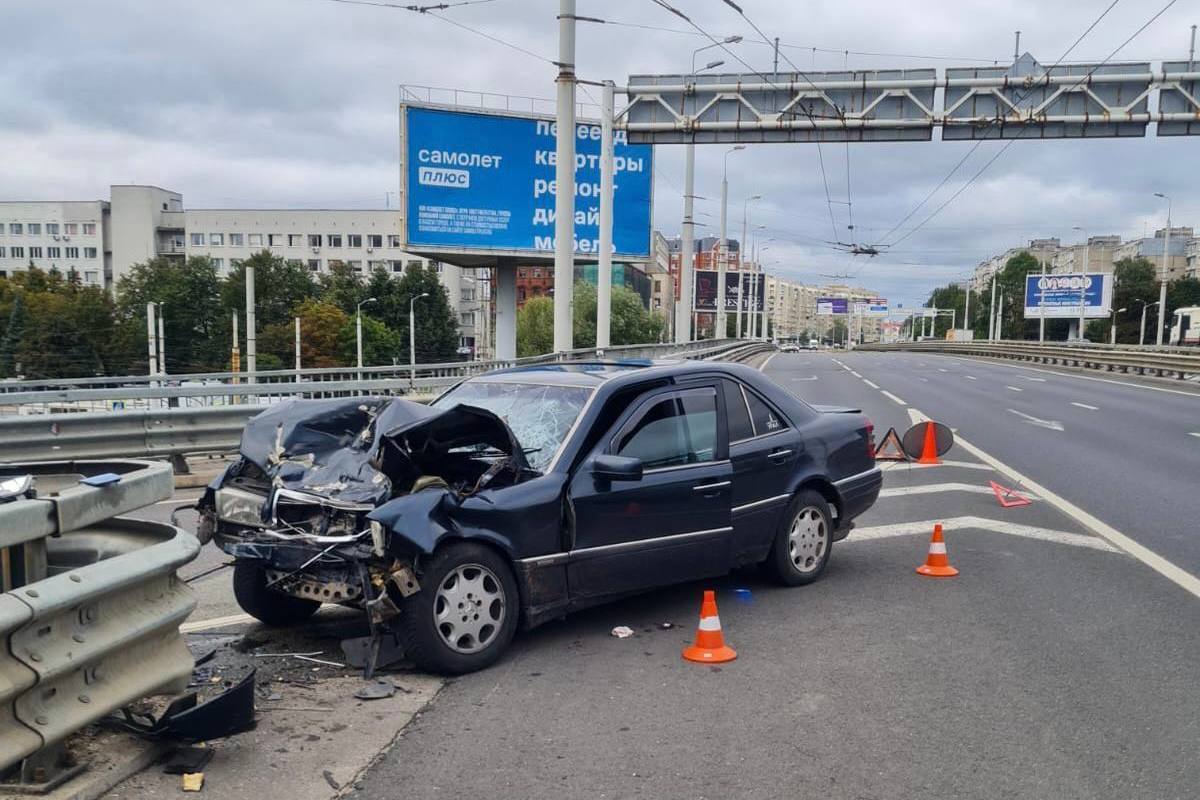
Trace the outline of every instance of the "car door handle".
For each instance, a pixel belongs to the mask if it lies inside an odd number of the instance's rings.
[[[714,494],[727,487],[731,486],[731,481],[726,480],[707,484],[697,485],[693,487],[693,492],[708,494]]]
[[[782,463],[792,455],[793,451],[792,449],[781,449],[779,450],[775,450],[768,454],[768,458],[777,464]]]

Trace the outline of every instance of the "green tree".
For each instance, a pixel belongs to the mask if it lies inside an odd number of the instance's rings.
[[[517,355],[522,358],[550,353],[553,349],[553,302],[551,298],[542,296],[527,300],[517,315]]]
[[[343,262],[331,262],[327,272],[321,274],[318,279],[318,290],[322,301],[332,303],[348,314],[354,314],[358,303],[371,296],[363,282],[354,270]],[[372,284],[375,280],[377,269],[372,275]]]
[[[362,319],[363,351],[363,366],[379,366],[407,362],[408,347],[397,332],[378,319],[364,313]],[[343,363],[353,365],[357,363],[357,344],[355,319],[351,316],[338,333],[338,351]]]
[[[0,338],[0,377],[18,377],[20,369],[19,358],[20,345],[23,338],[26,316],[23,293],[18,291],[12,293],[12,297],[3,334]]]
[[[286,260],[263,250],[236,264],[222,283],[220,293],[226,320],[233,313],[245,311],[246,269],[253,266],[255,273],[255,302],[256,322],[260,329],[273,325],[291,322],[295,308],[304,301],[317,295],[318,287],[308,269],[298,262]]]
[[[164,323],[166,369],[169,374],[220,370],[227,361],[231,336],[229,332],[230,318],[223,312],[221,301],[222,287],[215,268],[207,257],[192,257],[181,263],[160,257],[133,266],[117,283],[117,334],[127,352],[130,371],[145,372],[147,367],[146,305],[150,302],[156,303]]]
[[[439,363],[456,360],[459,343],[458,322],[455,308],[440,281],[435,267],[422,268],[414,265],[406,270],[399,280],[388,278],[395,285],[394,291],[378,311],[371,312],[398,334],[403,344],[400,361],[407,364],[409,347],[409,308],[411,298],[417,298],[413,304],[416,322],[415,348],[417,364]]]

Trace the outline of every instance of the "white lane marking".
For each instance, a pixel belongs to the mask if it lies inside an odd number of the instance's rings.
[[[960,437],[955,442],[973,455],[991,466],[1014,482],[1039,495],[1045,501],[1124,552],[1200,599],[1200,579],[1147,548],[1002,462]]]
[[[254,618],[247,614],[242,613],[228,616],[183,623],[179,629],[181,633],[199,632],[217,628],[254,622]]]
[[[1018,376],[1026,380],[1037,382],[1047,382],[1047,379],[1038,377],[1028,376],[1022,375]]]
[[[1191,432],[1188,434],[1194,437],[1200,438],[1200,432]]]
[[[990,487],[958,482],[938,484],[885,488],[880,491],[879,497],[887,497],[932,494],[947,492],[964,492],[988,495],[993,495],[994,491]],[[1037,499],[1027,493],[1022,493],[1026,496]],[[986,465],[977,465],[990,470]]]
[[[765,373],[766,369],[768,365],[778,353],[778,352],[771,354],[763,363],[759,368],[760,371]]]
[[[864,378],[864,383],[870,387],[874,389],[879,389],[880,387],[876,384],[870,380]]]
[[[906,406],[907,403],[895,395],[885,390],[881,390],[881,393],[886,397],[901,406]]]
[[[850,370],[851,374],[855,377],[860,378],[862,377],[861,374],[853,370]]]
[[[1020,388],[1015,386],[1009,385],[1007,385],[1006,388],[1012,391],[1017,392],[1021,392],[1024,390]]]
[[[918,362],[918,365],[922,367],[924,367],[928,365],[924,362]]]
[[[1183,390],[1135,383],[1066,372],[1062,372],[1038,367],[1008,364],[1002,362],[996,359],[978,359],[973,359],[977,364],[989,363],[995,366],[1006,367],[1012,369],[1028,370],[1056,376],[1101,382],[1129,387],[1188,396],[1200,399],[1200,392]]]
[[[947,373],[950,371],[944,368],[938,368],[938,371],[943,373]]]
[[[975,376],[967,375],[963,377],[967,378],[966,379],[974,381],[978,379]]]
[[[806,378],[792,378],[791,380],[794,382],[803,382],[816,381],[819,379],[816,375]]]
[[[1097,536],[1073,533],[972,516],[964,516],[949,519],[902,523],[872,527],[855,528],[841,544],[882,539],[919,534],[931,535],[934,524],[940,522],[946,531],[984,530],[1048,542],[1092,549],[1104,552],[1117,553],[1121,552],[1117,547]]]
[[[1095,406],[1077,402],[1072,401],[1071,405],[1081,408],[1094,411],[1099,409]]]
[[[1030,424],[1061,432],[1066,430],[1061,422],[1041,419],[1014,409],[1005,409],[1009,412],[1020,417]]]

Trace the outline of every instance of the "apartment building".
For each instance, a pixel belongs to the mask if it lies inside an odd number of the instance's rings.
[[[816,311],[816,301],[821,292],[817,287],[809,286],[799,282],[786,280],[772,275],[766,275],[765,296],[766,312],[771,322],[773,335],[777,338],[786,339],[816,332],[818,327]]]
[[[651,257],[646,266],[646,273],[650,280],[650,309],[664,316],[667,321],[668,329],[667,333],[673,340],[675,305],[677,294],[675,287],[675,275],[672,270],[671,251],[668,240],[656,229],[652,234]]]
[[[1115,250],[1114,262],[1127,258],[1144,258],[1152,262],[1156,268],[1162,270],[1164,251],[1168,254],[1166,267],[1168,280],[1174,280],[1194,273],[1189,263],[1188,251],[1196,249],[1194,232],[1192,227],[1172,227],[1170,233],[1170,241],[1167,245],[1165,228],[1156,230],[1153,236],[1136,239],[1120,244]]]
[[[57,269],[65,273],[74,272],[85,285],[105,286],[105,277],[111,273],[110,220],[110,202],[98,201],[20,201],[0,202],[0,277],[7,277],[32,265],[45,270]]]
[[[1011,258],[1023,252],[1029,252],[1038,262],[1047,266],[1047,270],[1050,270],[1053,260],[1062,247],[1060,239],[1056,238],[1040,238],[1030,240],[1027,246],[1010,248],[1005,251],[982,262],[975,268],[972,286],[975,291],[981,291],[989,286],[993,275],[1002,270]]]
[[[1088,236],[1087,242],[1061,247],[1051,260],[1048,271],[1053,273],[1066,274],[1084,271],[1085,264],[1088,272],[1112,273],[1115,260],[1119,260],[1118,252],[1122,245],[1122,241],[1119,235]]]
[[[283,209],[186,209],[182,193],[148,185],[113,185],[109,201],[0,202],[0,278],[33,265],[43,269],[76,270],[85,284],[114,288],[133,265],[155,258],[209,257],[220,274],[227,274],[239,261],[264,250],[322,274],[340,262],[364,276],[379,266],[399,274],[410,266],[434,266],[458,314],[461,346],[472,348],[482,347],[490,314],[490,283],[483,270],[465,269],[411,255],[400,247],[400,212],[395,210]]]
[[[865,343],[878,342],[882,340],[884,318],[862,316],[851,313],[842,318],[848,328],[848,335],[854,341]],[[830,284],[815,288],[816,295],[820,297],[846,298],[852,310],[855,303],[864,302],[880,297],[878,292],[862,287],[854,287],[844,284]],[[837,315],[816,315],[816,329],[828,337]]]

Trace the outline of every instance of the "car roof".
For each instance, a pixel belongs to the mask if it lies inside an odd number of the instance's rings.
[[[469,378],[467,382],[502,382],[573,386],[594,388],[610,381],[617,383],[681,375],[695,372],[710,371],[716,366],[715,362],[675,360],[630,360],[626,361],[579,361],[521,366],[498,370]]]

